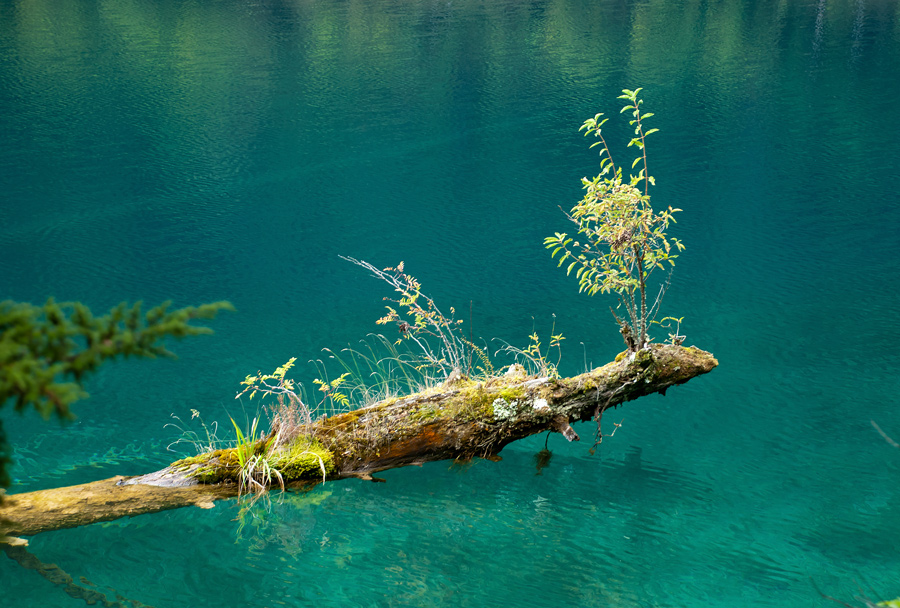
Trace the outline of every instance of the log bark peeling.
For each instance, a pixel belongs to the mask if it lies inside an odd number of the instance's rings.
[[[579,439],[569,423],[598,419],[607,408],[681,384],[718,366],[718,362],[711,354],[694,347],[655,345],[635,353],[622,353],[614,362],[572,378],[528,377],[520,366],[513,366],[506,374],[479,381],[462,377],[409,396],[385,400],[368,407],[315,422],[295,444],[271,456],[287,484],[314,484],[325,479],[335,480],[352,477],[367,479],[379,471],[444,459],[494,458],[511,441],[549,430],[563,434],[570,441]],[[8,496],[0,508],[0,540],[21,536],[187,506],[212,507],[215,500],[238,495],[240,469],[234,447],[182,460],[151,474],[130,478],[118,477],[86,484]],[[256,445],[257,454],[265,454],[265,440]]]

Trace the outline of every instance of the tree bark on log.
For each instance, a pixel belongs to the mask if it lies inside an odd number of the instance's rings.
[[[279,464],[280,483],[309,484],[352,477],[370,479],[373,472],[444,459],[492,458],[510,442],[544,431],[560,432],[570,441],[580,439],[569,423],[601,418],[604,410],[651,393],[665,393],[668,388],[708,372],[719,364],[711,354],[694,347],[654,345],[636,353],[622,353],[616,361],[578,376],[563,379],[527,376],[521,366],[512,366],[506,374],[479,381],[462,377],[410,396],[388,399],[361,409],[313,422],[294,446],[282,453],[268,455],[265,438],[253,446],[254,453]],[[238,495],[240,484],[240,464],[234,447],[181,460],[155,473],[130,478],[118,477],[80,485],[11,495],[0,506],[0,542],[16,542],[16,537],[187,506],[212,507],[215,500]]]

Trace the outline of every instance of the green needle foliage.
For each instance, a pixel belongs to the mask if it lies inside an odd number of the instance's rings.
[[[229,302],[221,302],[171,310],[169,301],[142,314],[140,301],[131,306],[123,302],[103,316],[94,317],[89,308],[80,303],[57,303],[51,298],[42,306],[10,301],[0,301],[0,408],[11,402],[17,412],[23,412],[31,406],[46,419],[53,414],[63,419],[71,419],[70,404],[87,396],[82,386],[83,379],[107,360],[123,357],[153,358],[175,356],[161,344],[165,337],[181,337],[213,333],[209,328],[190,324],[194,319],[213,319],[220,310],[234,310]],[[7,488],[11,482],[6,468],[10,462],[10,449],[0,420],[0,487]]]
[[[675,253],[685,248],[679,240],[667,236],[666,231],[677,209],[670,208],[657,213],[650,204],[649,187],[656,182],[648,171],[645,139],[658,129],[645,130],[644,122],[654,114],[641,112],[642,100],[637,97],[642,89],[626,90],[619,97],[627,102],[620,113],[631,112],[634,136],[627,145],[639,150],[630,168],[640,167],[638,173],[624,180],[621,166],[617,167],[600,128],[608,120],[600,113],[584,122],[580,130],[599,139],[590,147],[601,146],[601,172],[593,178],[581,178],[585,193],[583,199],[573,207],[568,216],[578,227],[575,238],[561,232],[546,238],[544,243],[555,259],[559,255],[559,267],[568,262],[567,275],[575,270],[581,291],[590,294],[615,292],[628,314],[625,320],[613,311],[629,350],[636,351],[650,343],[647,330],[657,311],[665,290],[663,285],[654,303],[648,306],[647,295],[648,279],[654,270],[674,265]]]

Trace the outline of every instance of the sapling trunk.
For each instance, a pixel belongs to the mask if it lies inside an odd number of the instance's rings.
[[[638,250],[635,246],[635,252],[637,261],[639,277],[640,297],[640,329],[639,348],[642,348],[647,342],[647,317],[645,285],[645,277],[643,263],[643,252]]]

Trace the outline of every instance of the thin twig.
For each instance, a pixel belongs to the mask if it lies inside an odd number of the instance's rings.
[[[896,448],[900,448],[900,445],[884,432],[873,420],[869,421],[879,434],[891,445]]]

